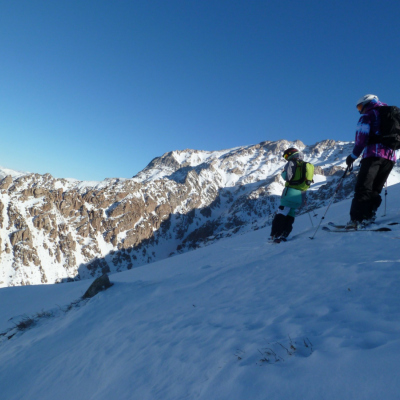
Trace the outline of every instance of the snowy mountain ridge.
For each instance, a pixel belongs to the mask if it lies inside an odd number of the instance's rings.
[[[244,146],[220,151],[202,151],[189,149],[180,151],[172,151],[152,160],[146,168],[132,178],[141,183],[170,177],[179,169],[182,174],[186,172],[185,168],[201,171],[207,166],[211,165],[220,176],[222,187],[228,187],[243,183],[255,182],[259,179],[276,174],[286,162],[281,158],[285,146],[293,146],[304,152],[308,161],[320,166],[336,165],[338,160],[334,160],[343,150],[352,147],[351,143],[344,142],[324,141],[312,146],[306,146],[301,141],[289,142],[284,140],[276,142],[263,142],[257,145]],[[323,152],[323,159],[319,160]]]
[[[299,141],[293,142],[282,140],[214,152],[191,150],[169,152],[151,161],[147,167],[131,179],[113,178],[98,182],[83,182],[72,179],[56,179],[49,174],[15,173],[3,169],[0,184],[0,287],[60,282],[95,277],[107,272],[117,272],[133,268],[204,246],[224,238],[268,226],[277,207],[284,182],[279,175],[285,163],[281,155],[286,148],[294,146],[303,151],[306,160],[316,164],[315,182],[309,193],[307,205],[300,213],[326,205],[345,166],[345,159],[354,144],[327,140],[308,147]],[[352,194],[356,171],[345,180],[335,200],[340,201]],[[389,184],[400,182],[399,163],[391,175]]]

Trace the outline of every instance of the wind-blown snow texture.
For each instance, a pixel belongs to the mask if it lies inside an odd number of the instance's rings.
[[[400,385],[397,372],[400,355],[400,225],[392,225],[393,232],[358,232],[342,235],[319,231],[313,241],[308,238],[315,232],[307,214],[297,218],[292,240],[278,245],[266,244],[268,228],[221,240],[212,245],[109,277],[115,285],[86,302],[81,302],[67,310],[67,305],[82,295],[91,282],[85,281],[57,285],[5,288],[0,290],[0,332],[4,332],[0,344],[0,376],[1,398],[5,400],[135,399],[146,400],[202,399],[206,400],[281,399],[304,400],[381,399],[390,400],[399,399]],[[400,185],[389,186],[387,216],[379,220],[400,222]],[[350,200],[345,200],[330,207],[326,221],[347,222]],[[18,333],[12,326],[26,316],[34,317],[35,313],[42,314],[30,328]],[[321,208],[313,218],[316,225],[327,208]]]

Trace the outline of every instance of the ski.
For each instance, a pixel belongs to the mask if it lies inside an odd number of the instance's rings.
[[[339,229],[351,230],[352,231],[356,229],[346,229],[346,225],[344,225],[336,224],[332,222],[328,222],[328,225],[330,228]],[[378,226],[382,223],[378,223],[374,222],[367,225],[366,224],[366,228],[373,226]],[[400,224],[397,222],[393,222],[384,224],[385,225],[391,226]],[[383,231],[378,229],[359,229],[362,230],[374,230]],[[384,232],[384,229],[383,230]]]
[[[346,229],[346,226],[348,225],[343,225],[332,223],[334,222],[329,222],[328,225],[333,228],[340,229]],[[364,226],[367,227],[379,225],[380,224],[378,224],[374,222],[373,222],[366,225]],[[353,229],[351,228],[351,230],[355,230]]]
[[[344,233],[351,232],[385,232],[392,231],[390,228],[384,227],[373,229],[359,229],[361,230],[353,229],[347,229],[343,228],[329,227],[326,226],[322,227],[322,230],[329,232],[340,232]]]
[[[335,228],[340,229],[342,229],[346,227],[346,225],[342,225],[336,224],[332,222],[329,222],[328,225]]]

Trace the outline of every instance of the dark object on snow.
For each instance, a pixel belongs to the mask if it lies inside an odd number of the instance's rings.
[[[84,299],[91,298],[93,297],[101,291],[105,290],[112,286],[112,283],[111,283],[107,274],[104,274],[93,282],[85,293],[82,297]]]

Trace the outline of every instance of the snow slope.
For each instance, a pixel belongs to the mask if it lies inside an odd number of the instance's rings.
[[[2,400],[138,399],[171,400],[187,399],[218,400],[271,399],[314,400],[353,399],[398,399],[400,391],[397,368],[400,355],[400,225],[394,225],[392,232],[360,232],[341,234],[318,231],[313,241],[308,238],[314,233],[308,214],[296,218],[293,240],[277,245],[266,244],[268,228],[221,240],[212,245],[135,269],[110,276],[114,286],[87,302],[83,302],[67,311],[65,307],[84,293],[90,282],[84,281],[60,285],[49,285],[0,289],[0,332],[5,332],[26,315],[48,311],[53,315],[38,319],[35,325],[8,340],[6,335],[0,336],[0,383]],[[400,222],[400,184],[389,187],[387,216],[379,219]],[[331,206],[325,221],[347,222],[350,204],[349,200]],[[327,208],[317,210],[318,217],[311,217],[315,226]]]

